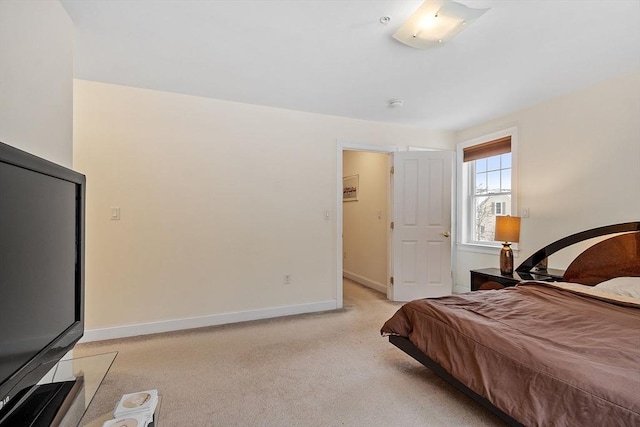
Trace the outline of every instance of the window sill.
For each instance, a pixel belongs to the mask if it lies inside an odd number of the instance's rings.
[[[458,250],[466,252],[480,253],[494,255],[499,255],[503,245],[476,244],[466,243],[457,243],[456,245]],[[519,253],[519,249],[512,244],[512,250],[514,254],[514,258],[517,258]]]

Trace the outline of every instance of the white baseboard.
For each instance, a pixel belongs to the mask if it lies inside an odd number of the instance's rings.
[[[387,293],[387,289],[385,285],[367,278],[348,271],[343,269],[343,277],[361,284],[372,289],[382,293],[386,295]]]
[[[152,334],[211,326],[270,318],[316,312],[333,310],[337,309],[337,300],[305,304],[264,309],[219,314],[195,317],[154,322],[95,329],[85,330],[84,335],[80,343]]]

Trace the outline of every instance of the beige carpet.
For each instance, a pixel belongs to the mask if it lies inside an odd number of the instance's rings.
[[[378,334],[380,326],[400,305],[386,300],[382,294],[345,280],[344,310],[305,315],[78,345],[74,354],[80,356],[118,350],[118,356],[91,406],[89,416],[97,417],[110,411],[122,394],[156,387],[162,397],[159,427],[188,426],[502,426],[501,421],[440,379],[429,370],[396,348]]]

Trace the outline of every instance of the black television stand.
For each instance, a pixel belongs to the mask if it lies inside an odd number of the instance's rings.
[[[60,360],[55,366],[33,390],[29,395],[15,397],[18,407],[1,422],[1,426],[22,427],[58,426],[63,427],[93,424],[93,419],[85,420],[84,415],[116,357],[117,352],[111,352],[97,355]]]
[[[76,380],[37,385],[34,390],[4,422],[3,424],[9,426],[40,427],[58,426],[75,400],[78,393],[82,387],[83,381],[82,377]]]

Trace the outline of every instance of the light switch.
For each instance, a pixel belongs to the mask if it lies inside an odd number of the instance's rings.
[[[120,208],[118,207],[111,207],[111,212],[110,219],[113,220],[120,220]]]

